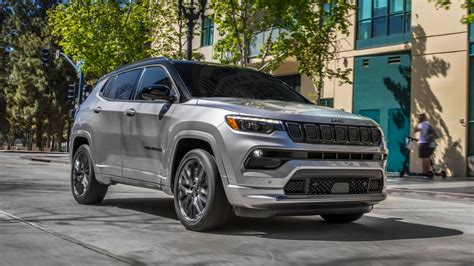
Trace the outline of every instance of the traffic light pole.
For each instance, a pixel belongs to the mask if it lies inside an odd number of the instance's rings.
[[[83,74],[81,66],[82,66],[82,61],[77,62],[79,63],[74,63],[74,61],[65,54],[57,50],[56,53],[56,59],[59,59],[61,56],[65,58],[68,62],[75,70],[78,76],[79,82],[79,92],[77,96],[77,103],[80,105],[82,102],[82,96],[84,89],[84,74]]]

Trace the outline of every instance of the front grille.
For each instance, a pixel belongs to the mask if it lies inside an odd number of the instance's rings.
[[[375,179],[360,177],[355,178],[347,177],[332,177],[328,178],[314,178],[296,179],[292,179],[285,185],[284,190],[285,194],[290,195],[327,195],[332,194],[334,184],[338,183],[347,184],[349,190],[344,194],[364,194],[377,192],[378,193],[382,191],[382,187],[383,183],[381,179]]]
[[[380,131],[377,127],[351,126],[324,124],[301,123],[293,122],[286,122],[286,128],[289,135],[294,142],[318,143],[327,144],[371,145],[375,146],[380,144],[382,136]]]
[[[288,182],[288,183],[285,187],[285,192],[288,193],[292,193],[296,194],[300,193],[304,193],[306,184],[306,181],[304,180],[293,180],[295,181]]]

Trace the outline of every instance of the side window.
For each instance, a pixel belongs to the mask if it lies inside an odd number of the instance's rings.
[[[118,75],[112,85],[110,89],[106,89],[105,93],[105,97],[112,99],[130,100],[130,99],[135,88],[139,77],[141,73],[142,69],[136,69],[138,70],[129,71]]]
[[[113,76],[108,79],[106,84],[102,88],[100,91],[105,97],[109,97],[107,96],[110,91],[111,88],[116,77],[117,76]]]
[[[146,68],[142,80],[137,91],[135,99],[138,100],[147,100],[143,98],[142,99],[141,94],[142,90],[147,87],[154,85],[165,85],[169,87],[171,90],[172,86],[172,83],[165,70],[163,67],[148,67],[150,68]]]

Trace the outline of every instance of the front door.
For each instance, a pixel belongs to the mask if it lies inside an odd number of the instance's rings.
[[[410,134],[410,90],[411,68],[411,58],[409,54],[393,54],[389,55],[381,55],[355,58],[353,113],[369,117],[379,123],[385,134],[385,138],[389,151],[387,167],[388,172],[397,172],[401,170],[404,161],[407,154],[405,147],[405,136]]]
[[[155,183],[160,183],[163,177],[165,153],[169,118],[176,105],[163,100],[159,100],[150,102],[140,97],[140,93],[142,89],[151,85],[162,84],[172,88],[172,83],[163,66],[154,66],[146,68],[134,96],[133,100],[127,103],[126,110],[128,114],[123,125],[122,160],[123,164],[123,176],[127,178],[137,179],[143,181]]]

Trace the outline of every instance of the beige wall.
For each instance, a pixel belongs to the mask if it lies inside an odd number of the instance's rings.
[[[459,7],[462,1],[455,1],[450,10],[437,10],[434,5],[423,1],[413,1],[412,28],[412,65],[411,88],[412,95],[411,104],[412,123],[416,119],[416,115],[421,112],[427,113],[432,124],[442,135],[435,153],[435,162],[448,170],[448,175],[462,176],[466,175],[466,163],[467,130],[458,122],[462,118],[466,119],[467,105],[466,100],[468,89],[468,39],[467,26],[460,23],[460,19],[467,11]],[[412,171],[419,171],[420,167],[417,150],[411,153]],[[435,20],[433,14],[437,14]]]

